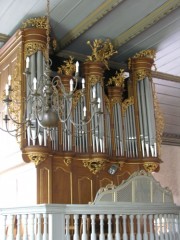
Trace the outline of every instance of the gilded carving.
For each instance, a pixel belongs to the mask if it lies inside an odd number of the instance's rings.
[[[117,71],[115,74],[115,76],[111,77],[108,82],[107,86],[116,86],[124,88],[124,80],[125,78],[124,69],[120,69],[118,73]]]
[[[65,64],[60,67],[58,67],[58,74],[62,75],[63,74],[68,76],[72,76],[74,74],[75,70],[75,63],[73,62],[74,58],[71,56],[70,55],[69,60],[65,60],[64,63]]]
[[[9,106],[9,113],[12,119],[14,119],[14,121],[18,123],[21,122],[22,106],[21,92],[21,87],[20,87],[22,83],[21,70],[21,50],[17,55],[17,60],[16,58],[15,66],[13,70],[12,76],[11,85],[12,90],[10,94],[10,97],[12,101]],[[19,142],[22,140],[18,138],[19,137],[21,133],[21,129],[20,129],[18,124],[14,124],[17,128],[18,129],[16,133],[18,143]]]
[[[150,58],[155,59],[156,55],[156,53],[154,49],[146,49],[148,50],[143,50],[137,53],[132,57],[134,58]]]
[[[87,56],[87,57],[86,61],[95,62],[103,62],[107,69],[109,69],[108,65],[108,61],[110,57],[117,53],[109,39],[103,42],[103,40],[99,39],[95,39],[93,43],[91,45],[91,43],[89,40],[87,43],[91,48],[92,49],[92,53],[91,56]]]
[[[113,105],[119,103],[117,104],[121,104],[121,98],[117,97],[113,97],[111,100],[111,101]]]
[[[141,80],[142,80],[146,77],[149,77],[147,78],[151,79],[151,70],[145,69],[140,69],[134,72],[134,76],[136,81]]]
[[[90,86],[93,86],[98,83],[101,83],[102,86],[102,82],[103,78],[101,76],[95,75],[90,75],[88,78],[88,84],[89,82]]]
[[[122,109],[123,117],[126,111],[129,106],[134,104],[134,98],[132,95],[131,97],[125,100],[122,104]]]
[[[71,164],[72,159],[70,158],[65,158],[64,161],[65,165],[68,166]]]
[[[22,23],[22,28],[30,28],[30,27],[34,28],[47,29],[47,17],[45,16],[41,17],[39,17],[27,19],[26,21]]]
[[[36,41],[32,42],[25,43],[24,48],[25,58],[28,56],[30,56],[34,54],[38,51],[42,51],[45,56],[46,46],[46,45],[42,43],[38,42],[34,42]]]
[[[159,151],[157,151],[160,158],[161,147],[162,139],[164,128],[164,119],[158,103],[157,97],[155,93],[155,91],[153,92],[154,100],[154,108],[155,116],[156,128],[156,132],[157,146],[157,150]]]
[[[29,153],[28,156],[31,162],[34,162],[36,166],[40,164],[42,162],[46,160],[48,156],[48,154],[32,152],[33,153]]]
[[[104,159],[91,159],[89,160],[83,160],[83,163],[84,167],[88,167],[89,170],[94,174],[95,174],[104,168],[106,160]]]
[[[157,163],[149,162],[147,162],[143,164],[144,169],[149,173],[153,172],[158,168],[159,164]]]

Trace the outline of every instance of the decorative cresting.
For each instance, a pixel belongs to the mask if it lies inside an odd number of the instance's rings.
[[[154,162],[147,162],[143,164],[143,166],[146,171],[147,172],[151,173],[157,170],[159,166],[159,164]]]
[[[22,28],[34,28],[47,29],[47,17],[45,16],[41,17],[37,17],[28,19],[22,23]]]
[[[105,164],[107,160],[103,158],[102,159],[100,158],[92,158],[94,159],[84,160],[83,159],[83,163],[84,167],[88,167],[88,168],[90,171],[91,172],[94,174],[98,173],[99,171],[103,170],[103,169],[105,166]]]
[[[69,76],[73,76],[73,75],[75,72],[76,67],[74,62],[74,58],[71,56],[70,55],[69,59],[64,61],[64,65],[63,65],[60,67],[58,67],[58,74],[63,75],[63,74]]]
[[[32,162],[36,165],[34,166],[37,166],[48,158],[49,154],[41,152],[31,152],[27,154],[27,155],[31,162]]]
[[[45,54],[46,44],[46,40],[47,22],[47,17],[45,16],[41,17],[32,18],[28,19],[22,23],[22,27],[21,28],[23,29],[24,33],[25,40],[24,49],[25,58],[34,54],[39,51],[42,51],[45,56],[46,52]]]
[[[134,77],[138,82],[138,80],[142,80],[146,77],[152,78],[151,77],[151,68],[154,64],[155,54],[155,50],[151,49],[147,50],[140,51],[140,52],[135,54],[132,58],[129,59],[128,63],[128,67],[131,71],[132,70]]]
[[[159,154],[157,150],[158,141],[156,131],[157,127],[158,129],[157,123],[155,120],[154,89],[153,91],[152,82],[151,69],[154,64],[155,51],[150,49],[150,50],[141,51],[129,60],[129,68],[131,72],[131,78],[133,87],[134,101],[134,106],[136,114],[135,119],[136,124],[137,142],[138,157],[148,158],[147,159],[149,165],[148,157],[154,160],[151,162],[159,162]],[[151,164],[154,165],[154,163]]]
[[[109,69],[108,65],[108,61],[110,57],[116,53],[117,53],[109,39],[103,42],[101,39],[95,39],[91,45],[91,42],[89,41],[86,43],[91,47],[92,51],[92,52],[91,56],[87,56],[87,57],[86,61],[97,62],[103,62],[107,69]]]

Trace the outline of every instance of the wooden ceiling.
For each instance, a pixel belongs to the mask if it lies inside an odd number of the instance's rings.
[[[157,72],[153,72],[155,87],[161,110],[164,117],[165,124],[163,142],[167,144],[180,145],[180,55],[180,0],[97,0],[50,0],[50,15],[52,28],[58,43],[58,48],[57,55],[65,57],[73,55],[80,60],[84,60],[86,55],[90,54],[91,50],[87,44],[87,40],[102,39],[110,39],[119,53],[111,59],[110,66],[114,68],[126,67],[128,58],[132,56],[139,51],[151,48],[156,50],[156,61]],[[29,18],[34,17],[42,16],[46,14],[46,0],[0,0],[0,48],[16,30],[21,27],[23,21]]]

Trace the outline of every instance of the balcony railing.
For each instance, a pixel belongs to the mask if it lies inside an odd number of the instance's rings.
[[[81,205],[49,204],[45,204],[33,206],[0,209],[0,240],[107,240],[180,240],[180,208],[174,204],[171,191],[166,188],[162,188],[158,182],[154,179],[152,175],[142,171],[133,174],[118,187],[110,185],[104,188],[100,188],[93,203]]]
[[[180,221],[179,217],[180,211],[180,207],[174,206],[168,203],[163,205],[161,204],[142,204],[122,203],[118,205],[107,204],[99,205],[65,205],[59,204],[41,205],[21,207],[1,209],[0,218],[0,239],[3,240],[52,240],[78,240],[80,239],[85,240],[89,239],[93,240],[98,239],[103,240],[107,239],[124,240],[180,240]]]

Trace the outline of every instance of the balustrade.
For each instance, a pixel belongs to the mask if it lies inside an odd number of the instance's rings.
[[[32,207],[5,209],[1,209],[0,220],[0,239],[5,240],[21,240],[48,240],[52,239],[77,240],[97,240],[95,239],[104,240],[136,240],[180,240],[180,223],[179,218],[180,208],[169,204],[163,206],[155,204],[150,206],[146,204],[132,204],[122,203],[118,205],[71,205],[51,204],[53,205],[39,205]]]

